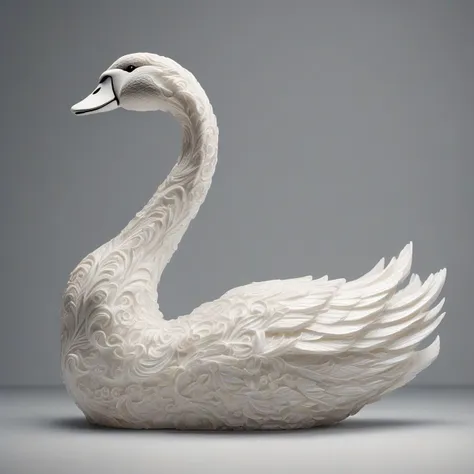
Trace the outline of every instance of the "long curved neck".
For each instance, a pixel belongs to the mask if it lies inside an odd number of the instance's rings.
[[[135,257],[135,270],[139,271],[145,266],[149,271],[156,289],[164,269],[171,258],[190,223],[197,213],[209,190],[217,161],[218,131],[215,115],[205,93],[194,77],[188,71],[180,72],[179,81],[173,80],[174,87],[173,94],[168,100],[169,111],[180,121],[183,129],[183,138],[181,155],[166,180],[162,183],[149,201],[115,239],[122,249],[131,250]]]

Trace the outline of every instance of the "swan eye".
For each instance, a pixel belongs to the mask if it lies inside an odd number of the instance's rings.
[[[130,73],[131,72],[137,68],[133,65],[130,65],[126,67],[125,70],[125,71]]]

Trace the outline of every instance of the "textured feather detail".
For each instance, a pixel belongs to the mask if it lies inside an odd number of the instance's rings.
[[[385,355],[389,366],[406,361],[417,345],[433,332],[442,320],[443,315],[439,316],[444,300],[432,307],[442,288],[446,277],[445,270],[429,276],[423,284],[417,275],[412,275],[407,286],[400,286],[410,273],[413,249],[410,243],[384,267],[385,260],[381,259],[369,272],[355,280],[347,282],[343,279],[329,280],[326,276],[315,281],[309,276],[298,278],[257,282],[230,290],[215,302],[206,305],[204,315],[226,300],[231,315],[233,307],[242,309],[241,317],[233,317],[232,342],[239,339],[258,338],[259,353],[312,354],[322,356],[344,356],[348,354],[378,351]],[[190,317],[199,317],[202,308],[198,308]],[[279,351],[279,344],[285,349]]]
[[[135,428],[301,428],[340,421],[387,393],[405,384],[434,360],[439,352],[439,338],[427,348],[416,353],[418,345],[436,329],[445,314],[440,314],[444,301],[435,304],[447,276],[444,270],[429,276],[424,283],[414,274],[404,288],[401,283],[410,275],[412,243],[386,265],[383,258],[365,275],[353,280],[305,277],[254,283],[231,290],[215,301],[201,305],[188,316],[165,321],[158,308],[156,291],[162,273],[207,194],[217,160],[218,128],[211,104],[194,76],[170,59],[146,53],[123,56],[110,69],[137,67],[120,91],[129,106],[139,94],[139,110],[156,92],[161,107],[172,113],[183,125],[182,155],[170,174],[145,206],[119,235],[82,260],[72,273],[64,295],[61,342],[63,378],[69,391],[88,419],[94,423]],[[146,92],[140,89],[146,76]]]

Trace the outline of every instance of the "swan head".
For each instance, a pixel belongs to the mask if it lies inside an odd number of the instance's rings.
[[[140,111],[153,111],[157,110],[170,111],[169,99],[173,96],[173,77],[179,76],[182,72],[180,66],[171,59],[148,53],[127,54],[118,59],[106,70],[99,76],[99,83],[92,93],[72,107],[71,111],[77,115],[86,115],[114,110],[119,107],[129,110]]]

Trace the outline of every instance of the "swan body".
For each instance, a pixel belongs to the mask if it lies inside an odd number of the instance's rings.
[[[120,234],[84,258],[71,274],[63,297],[61,345],[62,378],[71,396],[90,422],[108,426],[130,428],[224,429],[282,429],[301,428],[338,422],[358,412],[362,407],[410,381],[439,355],[439,337],[425,349],[417,350],[421,342],[435,330],[445,314],[441,312],[444,300],[436,303],[446,277],[445,269],[429,276],[423,283],[417,275],[410,274],[412,255],[411,243],[386,265],[382,259],[370,272],[355,280],[304,277],[253,283],[230,290],[217,300],[199,306],[191,314],[167,321],[159,309],[157,288],[162,272],[208,192],[217,159],[218,128],[209,100],[194,76],[171,59],[144,52],[121,57],[102,74],[97,90],[71,109],[78,115],[111,110],[119,106],[131,110],[160,110],[172,113],[183,125],[183,144],[180,159],[150,200]]]

